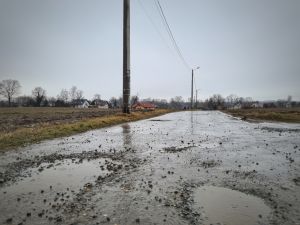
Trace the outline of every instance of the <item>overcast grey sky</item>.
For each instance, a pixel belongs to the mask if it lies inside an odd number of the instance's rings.
[[[293,99],[300,100],[300,0],[160,0],[175,38],[184,56],[190,65],[202,67],[195,73],[197,89],[202,100],[215,93],[219,93],[225,96],[233,93],[244,97],[249,96],[259,100],[279,99],[292,95]],[[30,94],[34,87],[41,86],[47,90],[48,96],[56,96],[62,88],[69,88],[74,85],[83,90],[85,97],[90,98],[97,92],[106,100],[112,96],[120,96],[122,92],[122,12],[123,0],[0,0],[0,80],[11,78],[19,80],[22,86],[22,94]],[[157,31],[143,10],[138,0],[131,0],[131,80],[132,94],[138,93],[140,97],[167,98],[182,96],[186,99],[190,96],[190,83],[191,71],[184,66],[176,54],[161,21],[153,0],[140,0],[155,24]]]

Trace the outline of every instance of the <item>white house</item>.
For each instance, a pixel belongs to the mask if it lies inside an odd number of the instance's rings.
[[[86,100],[78,100],[80,101],[76,102],[75,108],[89,108],[89,104],[90,105],[88,101]]]
[[[109,103],[107,101],[98,99],[96,99],[92,101],[91,106],[91,107],[103,109],[108,109],[109,107]]]

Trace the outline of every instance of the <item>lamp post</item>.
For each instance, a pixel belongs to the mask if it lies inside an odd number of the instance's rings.
[[[194,83],[193,85],[194,75],[194,70],[197,70],[201,68],[199,66],[197,67],[193,69],[192,68],[192,73],[191,88],[191,103],[190,108],[193,109],[193,91],[194,93],[193,88]]]

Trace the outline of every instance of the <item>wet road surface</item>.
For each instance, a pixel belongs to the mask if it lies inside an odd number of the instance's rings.
[[[0,154],[0,224],[180,224],[247,224],[252,225],[269,224],[281,225],[300,224],[300,124],[270,123],[248,123],[219,112],[188,111],[169,114],[155,118],[87,132],[79,135],[48,141]]]

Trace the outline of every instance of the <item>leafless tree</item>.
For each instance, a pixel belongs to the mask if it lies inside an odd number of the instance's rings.
[[[23,107],[34,106],[35,104],[35,99],[34,101],[33,97],[29,96],[27,96],[23,95],[25,96],[20,96],[15,99],[16,102],[18,106],[25,106]]]
[[[19,94],[21,86],[19,82],[20,81],[9,79],[8,80],[4,80],[1,82],[0,83],[0,95],[1,95],[8,99],[8,103],[10,107],[11,106],[11,102],[13,97]]]
[[[49,106],[55,106],[55,101],[56,103],[57,99],[53,97],[49,97],[51,98],[48,98],[48,102]]]
[[[109,102],[112,108],[117,108],[118,106],[118,101],[115,97],[111,97],[113,98],[110,98]]]
[[[170,106],[173,108],[178,109],[182,109],[184,106],[184,101],[182,96],[176,96],[173,98],[171,98],[170,102]]]
[[[80,100],[83,99],[83,91],[81,90],[77,90],[75,94],[76,100]]]
[[[253,104],[253,99],[251,97],[247,97],[245,98],[241,98],[241,100],[240,100],[242,104],[242,107],[245,108],[251,108]]]
[[[131,106],[137,103],[138,103],[139,99],[140,98],[136,95],[132,96],[131,97],[130,102]]]
[[[219,94],[214,94],[213,96],[208,99],[208,106],[210,109],[214,109],[215,110],[223,108],[224,106],[225,99]]]
[[[75,100],[79,100],[83,98],[83,91],[78,89],[76,86],[72,86],[72,87],[69,92],[70,99],[73,103]]]
[[[72,86],[72,87],[69,92],[70,97],[71,101],[74,101],[76,98],[77,87],[76,86]]]
[[[101,100],[101,95],[99,94],[95,94],[93,98],[95,100]]]
[[[69,98],[69,94],[68,90],[64,89],[62,89],[60,93],[57,97],[57,98],[65,103],[67,103]]]
[[[123,98],[121,95],[117,100],[117,106],[121,108],[123,105]]]
[[[226,97],[226,101],[228,105],[229,108],[233,108],[239,103],[239,99],[240,99],[237,95],[233,94],[230,95]]]
[[[36,104],[37,106],[41,106],[42,101],[45,100],[46,96],[46,90],[45,90],[41,87],[37,87],[33,89],[32,92],[33,97],[35,97]]]

